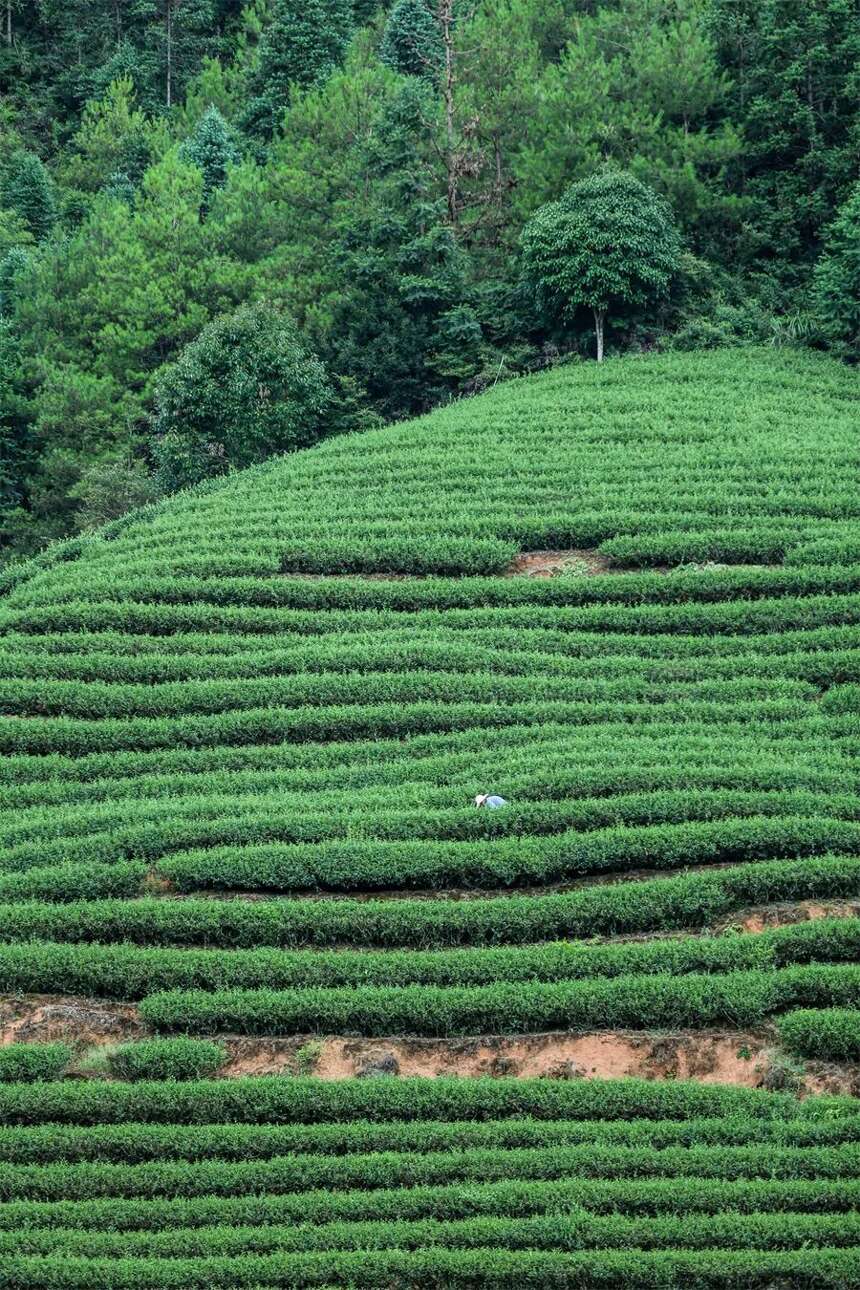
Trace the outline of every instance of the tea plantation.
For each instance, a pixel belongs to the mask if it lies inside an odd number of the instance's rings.
[[[643,1079],[218,1077],[226,1040],[332,1036],[438,1039],[585,1031],[764,1031],[791,1067],[860,1061],[860,921],[833,916],[715,934],[751,907],[860,898],[860,445],[856,372],[819,356],[775,349],[668,355],[558,368],[394,427],[341,437],[163,502],[5,571],[0,609],[0,992],[131,1004],[148,1038],[112,1058],[108,1078],[74,1079],[75,1042],[0,1047],[0,1287],[114,1288],[307,1286],[860,1287],[860,1102],[851,1097]],[[551,578],[510,575],[519,552],[570,552]],[[507,798],[503,810],[475,809],[476,793]]]

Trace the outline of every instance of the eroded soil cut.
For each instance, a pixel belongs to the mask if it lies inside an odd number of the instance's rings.
[[[134,1004],[70,997],[32,996],[0,996],[0,1046],[21,1042],[67,1042],[82,1048],[117,1043],[141,1037],[145,1030]]]
[[[822,1092],[857,1095],[860,1090],[860,1066],[787,1062],[775,1047],[775,1030],[764,1029],[754,1032],[714,1031],[661,1033],[620,1030],[582,1033],[550,1033],[522,1036],[486,1036],[453,1040],[405,1038],[363,1039],[336,1036],[323,1039],[229,1040],[231,1058],[221,1073],[228,1076],[311,1073],[323,1079],[460,1076],[476,1076],[568,1079],[634,1077],[649,1079],[688,1079],[703,1083],[784,1089],[801,1095]]]
[[[266,1075],[314,1075],[326,1080],[412,1076],[509,1076],[565,1079],[632,1076],[649,1079],[690,1079],[705,1083],[787,1088],[798,1093],[826,1092],[860,1095],[860,1064],[790,1063],[777,1050],[775,1028],[767,1027],[750,1032],[721,1030],[667,1032],[616,1030],[436,1039],[402,1036],[370,1038],[343,1036],[313,1036],[265,1037],[221,1036],[228,1055],[219,1075],[226,1078]],[[98,1054],[147,1033],[134,1004],[48,996],[0,997],[0,1043],[64,1041],[73,1044],[78,1054],[70,1069],[70,1076],[103,1077],[105,1066]]]

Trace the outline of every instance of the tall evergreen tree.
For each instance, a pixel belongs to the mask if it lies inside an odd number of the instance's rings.
[[[807,282],[824,233],[855,180],[860,134],[856,107],[860,93],[860,7],[852,0],[711,0],[710,24],[721,58],[735,81],[728,106],[744,131],[745,143],[740,185],[751,203],[743,249],[748,264],[778,280],[788,292]]]
[[[322,82],[341,63],[353,30],[354,22],[351,0],[276,0],[274,14],[262,37],[252,89],[255,95],[244,117],[245,128],[262,138],[272,137],[289,102],[291,86],[307,87]]]
[[[52,181],[41,159],[34,153],[22,149],[11,157],[0,179],[0,205],[15,213],[37,241],[44,239],[52,231],[56,218],[56,205]]]
[[[137,105],[133,80],[127,76],[111,82],[102,98],[87,102],[80,125],[62,162],[59,173],[67,186],[94,193],[110,182],[118,172],[134,183],[139,182],[150,161],[158,130]]]
[[[444,54],[438,23],[426,0],[398,0],[388,17],[380,46],[380,56],[384,62],[402,74],[424,76],[433,79],[438,73],[443,60]]]
[[[228,168],[240,160],[239,150],[223,117],[216,107],[210,106],[201,118],[192,134],[183,144],[180,150],[181,157],[195,166],[201,171],[203,178],[203,210],[207,207],[212,193],[226,184]]]
[[[813,299],[817,325],[830,346],[843,357],[860,360],[860,183],[858,183],[827,232],[824,252],[816,266],[813,285]]]

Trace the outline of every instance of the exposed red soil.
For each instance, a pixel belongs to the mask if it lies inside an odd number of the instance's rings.
[[[665,1032],[624,1030],[440,1039],[395,1036],[376,1038],[298,1036],[261,1038],[225,1036],[228,1058],[220,1074],[225,1077],[279,1074],[313,1074],[328,1080],[388,1072],[404,1076],[477,1075],[564,1078],[637,1076],[652,1079],[682,1079],[754,1087],[780,1079],[783,1068],[775,1045],[776,1029],[769,1027],[750,1032],[716,1030]],[[135,1004],[50,995],[0,996],[0,1044],[65,1040],[90,1059],[96,1051],[145,1034]],[[744,909],[717,922],[713,932],[740,931],[755,935],[767,929],[816,919],[860,916],[860,899],[823,901],[809,900]],[[789,1069],[795,1091],[860,1094],[860,1065],[811,1063]],[[598,939],[621,941],[690,934],[659,932]]]
[[[732,914],[716,923],[712,930],[718,932],[733,930],[756,933],[780,926],[823,919],[856,917],[860,916],[860,900],[843,900],[825,901],[808,900],[799,902],[778,904],[749,909]]]
[[[221,1073],[228,1076],[311,1073],[325,1080],[347,1079],[357,1075],[392,1076],[508,1076],[564,1079],[634,1077],[650,1079],[688,1079],[704,1083],[754,1087],[769,1086],[774,1079],[781,1088],[782,1066],[775,1051],[773,1030],[751,1032],[706,1031],[666,1033],[618,1031],[479,1037],[453,1040],[404,1038],[366,1039],[332,1037],[310,1042],[307,1054],[316,1060],[306,1063],[298,1056],[308,1040],[231,1040],[231,1058]],[[807,1063],[805,1072],[792,1069],[797,1093],[827,1092],[857,1095],[860,1091],[860,1066]]]
[[[595,549],[569,549],[565,550],[549,550],[522,552],[517,555],[505,571],[506,576],[526,576],[534,578],[549,578],[564,574],[580,574],[584,576],[591,576],[614,571],[608,558]]]
[[[442,1075],[577,1078],[634,1076],[650,1079],[680,1079],[753,1087],[766,1085],[781,1068],[772,1027],[749,1032],[717,1030],[665,1032],[624,1030],[437,1039],[395,1036],[376,1038],[298,1036],[262,1038],[223,1036],[228,1055],[220,1074],[227,1079],[251,1075],[312,1074],[329,1081],[363,1075],[438,1076]],[[100,1050],[146,1033],[133,1004],[48,996],[8,997],[0,998],[0,1044],[62,1040],[73,1043],[89,1065]],[[793,1069],[796,1091],[860,1094],[860,1065],[811,1063]],[[102,1073],[97,1061],[90,1072],[72,1068],[72,1075]]]
[[[521,576],[548,578],[564,574],[574,574],[586,576],[609,573],[620,575],[632,573],[654,573],[665,575],[680,567],[666,564],[648,565],[643,567],[616,565],[596,548],[571,548],[562,550],[543,550],[520,552],[504,572],[504,576]],[[686,563],[682,568],[706,571],[717,569],[752,569],[773,567],[773,564],[742,562],[738,563],[707,561]]]
[[[638,1076],[648,1078],[694,1078],[703,1082],[755,1085],[760,1077],[754,1069],[767,1044],[766,1037],[712,1032],[691,1034],[651,1034],[643,1032],[608,1031],[579,1034],[556,1033],[522,1036],[486,1037],[453,1041],[404,1039],[366,1041],[341,1038],[326,1040],[316,1071],[322,1078],[335,1079],[353,1075],[363,1065],[378,1059],[378,1054],[393,1052],[401,1075],[437,1076],[447,1074],[571,1078]],[[750,1052],[749,1058],[738,1057],[739,1051]]]
[[[138,1018],[136,1005],[70,997],[29,995],[0,997],[0,1046],[18,1042],[42,1042],[65,1041],[81,1048],[108,1043],[113,1044],[141,1036],[145,1028]]]

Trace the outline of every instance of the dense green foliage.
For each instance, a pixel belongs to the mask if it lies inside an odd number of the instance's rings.
[[[85,1286],[99,1276],[109,1285],[160,1285],[316,1284],[321,1270],[333,1283],[411,1285],[418,1276],[449,1284],[517,1285],[575,1274],[579,1285],[646,1285],[658,1269],[661,1285],[687,1286],[705,1270],[708,1285],[754,1284],[752,1276],[791,1273],[792,1284],[849,1285],[859,1233],[851,1209],[858,1191],[857,1105],[849,1099],[813,1098],[801,1103],[782,1095],[706,1086],[629,1081],[420,1080],[334,1083],[278,1078],[190,1083],[76,1084],[57,1095],[51,1083],[0,1086],[1,1249],[16,1284]]]
[[[814,279],[814,299],[818,325],[836,352],[855,359],[860,357],[860,251],[860,183],[858,183],[827,233],[824,250],[816,267]]]
[[[627,193],[602,213],[617,229],[622,203],[632,217],[622,240],[605,241],[591,217],[582,239],[569,211],[552,265],[565,299],[608,308],[610,352],[809,341],[851,360],[857,357],[857,99],[860,20],[853,0],[575,0],[385,0],[152,0],[68,8],[52,0],[9,0],[0,28],[0,435],[0,552],[5,559],[95,524],[209,470],[158,471],[156,393],[209,325],[253,305],[295,320],[303,348],[323,363],[333,396],[304,435],[263,435],[251,457],[226,453],[227,467],[314,437],[411,415],[518,374],[593,352],[588,311],[545,310],[521,248],[576,194]]]
[[[171,490],[222,474],[233,468],[247,466],[290,448],[305,446],[320,434],[331,398],[324,370],[297,335],[294,326],[265,306],[241,308],[234,314],[208,324],[160,379],[155,394],[155,459],[166,486]],[[202,163],[204,199],[218,182]]]
[[[14,1043],[0,1048],[0,1082],[40,1081],[59,1078],[67,1067],[72,1057],[72,1048],[68,1044],[57,1042],[53,1043]]]
[[[825,1008],[821,1009],[799,1009],[789,1013],[780,1021],[780,1036],[786,1047],[804,1057],[814,1057],[837,1061],[860,1061],[860,1009]]]
[[[603,361],[605,316],[649,304],[666,294],[679,267],[680,244],[669,207],[632,175],[607,170],[574,184],[558,201],[538,209],[523,233],[524,267],[537,288],[539,300],[548,311],[572,322],[578,308],[586,307],[593,312],[597,339],[597,360]]]
[[[221,1045],[204,1040],[196,1040],[186,1037],[170,1039],[141,1040],[121,1045],[109,1052],[108,1063],[112,1073],[128,1080],[181,1080],[200,1079],[212,1075],[224,1061],[224,1050]]]

